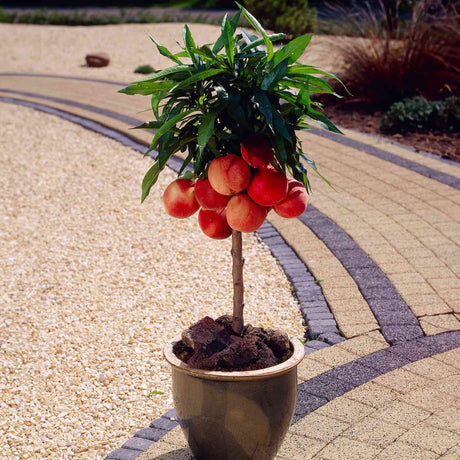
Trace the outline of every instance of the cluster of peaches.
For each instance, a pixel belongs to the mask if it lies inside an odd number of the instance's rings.
[[[207,178],[194,181],[183,178],[173,181],[166,189],[163,196],[163,201],[167,214],[177,218],[187,218],[200,209],[198,219],[202,231],[211,238],[224,239],[231,235],[232,229],[249,233],[259,229],[271,208],[280,216],[288,218],[297,217],[305,211],[308,200],[308,195],[303,184],[296,180],[287,178],[286,174],[276,166],[273,151],[267,140],[259,136],[254,136],[241,143],[241,157],[232,153],[214,159],[209,165]]]

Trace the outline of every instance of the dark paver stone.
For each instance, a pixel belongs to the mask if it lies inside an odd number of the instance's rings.
[[[318,312],[320,313],[309,312],[307,309],[306,314],[306,318],[307,316],[308,320],[322,320],[329,319],[334,320],[334,324],[335,323],[334,316],[329,312]]]
[[[413,313],[406,308],[398,311],[387,310],[383,310],[374,309],[373,311],[375,316],[377,320],[381,326],[394,326],[406,325],[419,326],[419,322]]]
[[[388,343],[392,345],[395,345],[399,343],[412,340],[419,337],[423,336],[423,332],[419,325],[414,325],[404,324],[395,326],[391,325],[380,328],[383,335]]]
[[[324,398],[330,401],[354,388],[353,382],[337,379],[331,374],[332,370],[315,377],[312,379],[299,385],[298,390],[300,389],[308,394],[312,394],[319,397]]]
[[[325,398],[310,394],[303,390],[298,387],[297,400],[294,416],[291,424],[295,423],[300,419],[322,406],[329,401]]]
[[[374,369],[367,367],[363,365],[355,361],[334,369],[329,372],[329,378],[337,379],[346,381],[350,383],[355,387],[359,386],[377,377],[381,374],[379,370]]]
[[[327,333],[338,333],[338,331],[337,327],[333,326],[315,326],[317,325],[310,326],[309,324],[309,334],[311,338],[316,339],[320,336]]]
[[[318,336],[318,339],[327,343],[330,345],[334,345],[341,342],[346,341],[346,337],[341,336],[337,333],[323,333]]]
[[[156,428],[164,430],[169,430],[173,428],[179,424],[176,420],[172,420],[163,416],[151,422],[150,427],[151,428]]]
[[[378,371],[382,374],[386,373],[404,366],[412,362],[411,360],[403,356],[396,355],[388,352],[388,349],[384,349],[366,356],[358,359],[356,362],[364,366],[369,367]]]
[[[136,450],[142,452],[151,446],[154,442],[154,441],[142,438],[136,437],[134,437],[125,442],[122,446],[122,448]]]
[[[327,346],[329,345],[321,341],[315,340],[310,340],[304,345],[307,347],[314,348],[312,349],[318,350],[329,347]]]
[[[137,450],[125,449],[121,448],[123,449],[118,449],[111,452],[106,458],[106,460],[135,460],[139,455],[139,451]]]
[[[156,428],[144,428],[135,433],[134,437],[136,437],[146,439],[153,441],[157,441],[167,433],[169,431],[165,430]]]

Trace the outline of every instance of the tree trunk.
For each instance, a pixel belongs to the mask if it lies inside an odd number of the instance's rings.
[[[244,307],[244,295],[243,270],[244,260],[242,254],[242,234],[238,231],[232,230],[232,247],[231,251],[233,262],[232,268],[233,284],[233,315],[232,328],[236,334],[241,335],[243,329],[244,323],[243,311]]]

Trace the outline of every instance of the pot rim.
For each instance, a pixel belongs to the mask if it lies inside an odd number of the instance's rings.
[[[163,353],[165,358],[174,369],[196,377],[212,380],[231,381],[239,381],[263,379],[283,374],[300,364],[305,354],[305,350],[304,346],[299,339],[290,337],[290,341],[293,347],[293,354],[289,359],[277,365],[262,369],[246,371],[235,371],[231,372],[217,371],[213,371],[193,368],[176,357],[172,350],[173,348],[173,343],[180,341],[182,337],[178,336],[166,344],[163,349]]]

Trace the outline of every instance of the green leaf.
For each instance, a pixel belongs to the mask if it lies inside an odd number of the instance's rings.
[[[224,43],[222,33],[216,41],[212,49],[213,54],[218,54],[222,49],[224,47]],[[241,14],[241,13],[240,9],[230,21],[231,28],[232,32],[232,37],[234,33],[235,32],[238,25]]]
[[[150,121],[129,129],[156,129],[160,128],[163,124],[165,122],[161,121]]]
[[[259,109],[265,117],[268,125],[274,133],[273,122],[273,110],[272,105],[269,100],[265,92],[259,90],[254,97],[254,101],[259,105]]]
[[[243,7],[237,2],[236,3],[239,8],[244,16],[248,21],[262,36],[264,40],[265,45],[267,49],[267,55],[270,60],[273,55],[273,45],[264,29],[257,19],[252,15]]]
[[[148,170],[143,179],[142,186],[142,190],[141,203],[143,203],[146,198],[149,194],[151,188],[157,181],[159,175],[161,171],[160,166],[157,160],[149,170]]]
[[[174,127],[180,121],[188,115],[195,111],[193,110],[187,110],[189,111],[182,112],[174,116],[167,121],[159,128],[154,137],[152,141],[152,145],[155,146],[159,138],[164,134]]]
[[[217,117],[218,113],[217,111],[213,111],[206,114],[202,117],[201,123],[198,130],[198,144],[200,149],[200,153],[202,153],[208,142],[212,136],[214,129],[215,121]]]
[[[222,24],[222,31],[221,35],[225,47],[226,53],[227,58],[231,68],[233,68],[234,64],[234,44],[233,39],[234,29],[233,31],[231,25],[228,19],[228,12],[224,17]]]
[[[133,83],[134,84],[139,84],[145,82],[153,82],[161,79],[167,76],[171,76],[178,73],[183,72],[193,72],[193,68],[189,65],[177,65],[179,66],[174,66],[157,72],[148,77]],[[124,91],[119,91],[122,92]]]
[[[160,45],[153,37],[149,35],[149,36],[151,40],[157,47],[157,48],[161,55],[167,57],[173,61],[180,65],[184,64],[173,54],[164,46]]]
[[[246,43],[246,45],[240,49],[240,55],[248,51],[265,43],[264,38],[259,38],[256,36],[248,33],[242,29],[243,37]],[[277,34],[267,35],[271,42],[275,42],[280,40],[286,37],[286,34],[282,33]]]
[[[282,61],[287,58],[289,58],[289,65],[297,61],[303,53],[310,42],[313,34],[308,34],[296,38],[291,41],[273,54],[273,65],[275,66]]]
[[[264,79],[261,84],[261,89],[266,90],[272,90],[277,83],[286,75],[288,64],[288,58],[287,58],[281,62],[270,72],[268,74]]]
[[[278,110],[273,110],[273,114],[274,126],[275,134],[280,134],[287,140],[291,143],[292,143],[292,139],[290,134],[286,126],[286,123],[282,116]]]
[[[304,154],[299,152],[300,155],[304,160],[307,164],[309,166],[313,169],[320,178],[332,188],[335,190],[330,181],[325,178],[318,170],[314,161],[314,160],[311,159]]]
[[[183,32],[183,39],[186,50],[188,54],[195,66],[195,68],[198,63],[198,60],[194,52],[194,50],[196,47],[195,43],[192,36],[189,28],[188,25],[184,25]]]
[[[153,93],[151,98],[151,102],[152,110],[156,118],[158,119],[160,118],[159,113],[159,105],[164,96],[169,92],[165,91],[158,91],[154,93]]]
[[[187,86],[198,81],[204,80],[210,77],[220,74],[229,72],[225,69],[211,69],[207,70],[193,74],[192,76],[176,84],[171,90],[171,92],[176,90]]]

